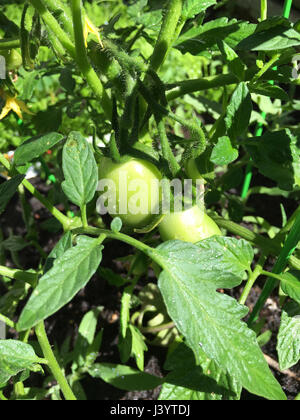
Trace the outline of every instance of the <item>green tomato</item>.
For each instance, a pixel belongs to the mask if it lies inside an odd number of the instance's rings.
[[[205,182],[199,170],[198,169],[196,162],[194,159],[190,159],[186,162],[185,167],[185,169],[188,176],[188,177],[194,181],[199,180],[203,180],[203,182]]]
[[[191,208],[182,212],[167,214],[162,221],[159,227],[160,234],[163,241],[174,240],[178,240],[195,243],[215,235],[221,235],[221,231],[214,221],[202,210],[197,205]]]
[[[191,179],[195,182],[198,180],[203,180],[204,184],[208,180],[214,179],[214,165],[210,161],[211,151],[209,148],[201,155],[197,159],[190,158],[185,164],[185,169],[188,176]]]
[[[110,158],[102,157],[99,162],[99,180],[104,183],[100,188],[102,197],[105,196],[105,200],[109,214],[114,217],[116,216],[120,217],[124,225],[130,227],[141,228],[149,225],[155,216],[155,209],[159,209],[159,204],[161,197],[160,183],[162,176],[159,170],[151,163],[145,160],[128,157],[123,158],[121,163],[116,163]],[[104,188],[105,183],[107,183],[106,191]]]
[[[5,58],[6,62],[6,69],[9,71],[16,70],[20,68],[22,64],[22,58],[18,51],[14,49],[10,50],[8,50],[0,51],[0,55],[1,55]]]

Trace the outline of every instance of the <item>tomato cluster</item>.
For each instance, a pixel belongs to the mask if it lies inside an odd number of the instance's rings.
[[[153,206],[158,208],[161,197],[160,193],[153,195],[153,185],[158,184],[162,179],[162,175],[155,165],[145,160],[128,157],[122,158],[121,162],[117,163],[110,158],[102,157],[99,162],[99,179],[112,181],[116,187],[107,193],[109,194],[108,199],[114,200],[115,205],[110,212],[111,216],[117,216],[121,218],[124,225],[133,228],[139,228],[144,227],[150,224],[154,217],[152,212]],[[159,231],[163,241],[174,240],[180,240],[194,243],[215,235],[221,235],[220,230],[214,221],[197,205],[186,210],[165,215],[159,226]],[[130,201],[135,199],[136,192],[136,188],[130,188],[131,182],[135,183],[141,181],[147,190],[146,193],[148,198],[139,203],[139,212],[133,211],[128,204]],[[201,175],[196,168],[195,162],[190,161],[187,168],[187,172],[192,175],[193,179],[201,179]]]

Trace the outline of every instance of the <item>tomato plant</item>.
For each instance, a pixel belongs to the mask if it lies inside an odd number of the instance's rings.
[[[155,400],[299,400],[300,322],[300,226],[299,55],[300,39],[297,3],[285,0],[282,15],[266,0],[245,7],[243,2],[184,0],[29,0],[1,2],[0,25],[0,400],[102,400],[109,414],[144,414],[143,407],[128,407],[120,401],[145,399],[153,401],[153,416],[159,415]],[[176,406],[188,410],[191,404],[160,404],[161,414],[177,414]]]

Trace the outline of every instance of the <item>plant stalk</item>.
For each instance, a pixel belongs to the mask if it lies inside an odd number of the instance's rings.
[[[36,273],[31,273],[24,271],[16,269],[12,269],[4,266],[0,266],[0,275],[3,276],[13,279],[17,280],[22,281],[31,285],[31,286],[35,286],[38,278],[38,274]]]
[[[92,90],[101,102],[102,107],[108,119],[110,119],[112,114],[112,103],[95,71],[91,65],[88,58],[84,38],[82,16],[81,0],[72,0],[71,4],[75,41],[76,50],[75,51],[75,58],[79,68],[83,75],[86,79]]]
[[[178,36],[177,29],[179,23],[182,13],[183,4],[183,0],[169,0],[168,6],[164,17],[160,33],[151,58],[150,64],[151,70],[157,71],[163,63],[172,45],[175,40],[175,36]]]
[[[40,322],[35,328],[36,335],[39,343],[43,352],[43,354],[48,363],[48,365],[52,373],[59,385],[64,396],[66,400],[71,401],[77,400],[62,371],[57,361],[53,352],[46,333],[44,322]]]
[[[18,38],[13,38],[11,39],[6,39],[0,40],[0,50],[4,50],[8,49],[9,50],[15,48],[20,48],[20,39]]]
[[[74,45],[70,40],[68,36],[51,13],[49,11],[41,0],[29,0],[32,5],[37,11],[43,20],[46,25],[52,32],[57,38],[65,49],[71,56],[71,57],[75,58],[75,49]]]
[[[240,299],[239,302],[240,304],[245,305],[246,302],[251,291],[253,286],[258,278],[262,273],[263,267],[265,263],[266,259],[266,257],[264,253],[260,258],[254,270],[250,275],[247,283],[244,289]]]
[[[7,326],[11,328],[16,329],[16,324],[11,320],[5,316],[1,314],[0,315],[0,321],[7,325]]]

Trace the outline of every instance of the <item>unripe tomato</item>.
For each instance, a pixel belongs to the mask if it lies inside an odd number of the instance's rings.
[[[105,181],[113,181],[115,188],[109,188],[107,195],[107,201],[115,202],[115,206],[109,214],[114,217],[119,216],[125,226],[139,228],[144,227],[151,223],[152,219],[157,215],[153,214],[153,208],[159,209],[159,201],[161,200],[159,183],[162,178],[160,171],[151,163],[145,160],[129,157],[123,158],[121,163],[116,163],[110,158],[102,157],[99,162],[99,179]]]
[[[195,159],[191,158],[185,164],[185,169],[187,174],[189,178],[196,182],[198,180],[203,180],[204,184],[207,180],[213,179],[214,175],[214,166],[212,162],[210,162],[211,150],[207,149],[202,155]]]
[[[202,176],[197,167],[196,162],[194,159],[190,159],[186,162],[185,167],[185,169],[188,176],[188,177],[194,181],[199,180],[203,180],[203,182],[205,182]]]
[[[18,51],[14,49],[10,50],[8,50],[0,51],[0,55],[1,55],[5,58],[6,62],[6,68],[8,71],[17,70],[21,67],[22,63],[22,58]]]
[[[166,215],[159,226],[160,235],[163,241],[174,240],[178,240],[195,243],[215,235],[221,235],[221,231],[214,221],[201,209],[197,205],[191,208],[182,212],[172,213]]]

